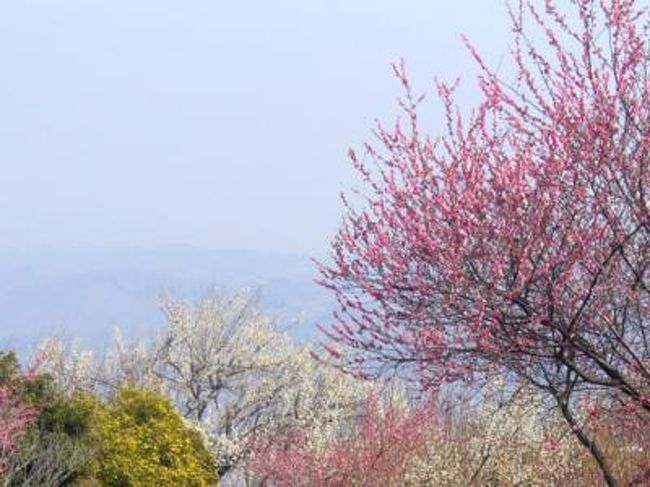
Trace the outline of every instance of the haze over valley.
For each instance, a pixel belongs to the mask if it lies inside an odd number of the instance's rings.
[[[118,326],[127,338],[148,338],[165,321],[159,310],[160,299],[166,293],[189,300],[198,300],[215,286],[232,293],[240,289],[260,289],[262,309],[278,315],[281,324],[290,328],[288,333],[299,339],[315,336],[315,322],[327,320],[334,301],[329,293],[313,282],[318,270],[308,254],[208,249],[183,245],[155,246],[108,246],[36,247],[26,249],[0,248],[0,271],[3,277],[0,283],[0,342],[6,348],[29,348],[41,338],[52,334],[77,338],[85,345],[101,346]]]

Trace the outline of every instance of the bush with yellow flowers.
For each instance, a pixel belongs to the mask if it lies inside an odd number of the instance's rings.
[[[102,485],[120,487],[150,486],[155,481],[156,486],[211,486],[217,484],[216,470],[211,456],[199,432],[177,414],[170,401],[156,392],[126,387],[120,390],[114,399],[98,408],[96,414],[96,427],[98,431],[99,447],[93,470],[94,476]]]

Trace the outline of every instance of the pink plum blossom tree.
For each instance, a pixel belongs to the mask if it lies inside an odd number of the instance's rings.
[[[566,12],[553,1],[522,2],[510,10],[513,30],[512,59],[517,72],[512,80],[502,79],[468,41],[468,49],[481,68],[482,100],[471,113],[463,113],[455,104],[455,83],[436,82],[437,90],[444,107],[447,131],[439,137],[427,136],[421,125],[420,108],[424,98],[415,93],[403,65],[394,66],[406,94],[401,100],[404,117],[391,127],[378,124],[375,143],[365,145],[365,156],[351,150],[350,159],[364,179],[363,202],[345,200],[346,216],[332,245],[332,262],[321,264],[322,283],[336,292],[341,310],[325,333],[333,340],[329,350],[361,374],[380,374],[388,368],[415,370],[426,388],[459,381],[477,385],[503,372],[537,387],[555,404],[583,446],[591,452],[609,486],[618,484],[605,455],[575,411],[580,398],[598,397],[599,407],[636,414],[638,427],[650,428],[650,76],[649,21],[646,4],[633,0],[574,0],[560,3]]]

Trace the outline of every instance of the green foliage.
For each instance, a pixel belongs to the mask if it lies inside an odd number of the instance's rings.
[[[116,398],[107,405],[99,407],[96,413],[96,426],[99,431],[99,450],[93,475],[104,485],[118,487],[132,487],[152,485],[153,479],[158,486],[208,486],[217,484],[216,468],[200,434],[181,418],[167,399],[157,393],[133,388],[123,388]]]
[[[20,397],[23,402],[32,406],[39,411],[39,417],[35,425],[23,441],[20,449],[12,460],[11,471],[4,480],[6,485],[14,486],[37,485],[70,485],[85,475],[86,467],[94,452],[93,418],[98,405],[97,399],[87,394],[76,394],[68,396],[58,389],[51,377],[46,375],[22,374],[18,360],[13,352],[0,353],[0,383],[10,385]]]
[[[70,398],[58,397],[52,402],[50,406],[44,409],[39,422],[39,429],[44,432],[62,434],[74,438],[80,438],[90,435],[92,426],[93,415],[97,406],[97,401],[94,397],[86,395],[76,395]]]
[[[18,360],[16,354],[12,351],[6,352],[2,351],[4,352],[0,352],[0,385],[10,385],[16,378],[20,369]]]
[[[20,375],[18,362],[13,354],[5,354],[0,357],[0,375],[10,381],[25,402],[35,407],[40,413],[37,423],[24,440],[22,446],[15,459],[10,478],[6,485],[71,485],[86,475],[88,461],[92,458],[96,441],[93,432],[93,421],[98,402],[96,398],[88,394],[76,394],[68,396],[58,389],[50,377],[46,375]]]

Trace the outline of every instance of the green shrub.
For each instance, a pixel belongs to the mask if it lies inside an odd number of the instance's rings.
[[[87,466],[93,455],[96,441],[93,435],[93,419],[98,403],[94,396],[78,394],[67,396],[59,390],[49,376],[22,373],[19,362],[14,352],[0,352],[0,385],[10,387],[18,396],[23,403],[32,407],[38,412],[38,419],[22,440],[20,447],[12,456],[6,467],[2,484],[10,486],[70,485],[86,474]]]

